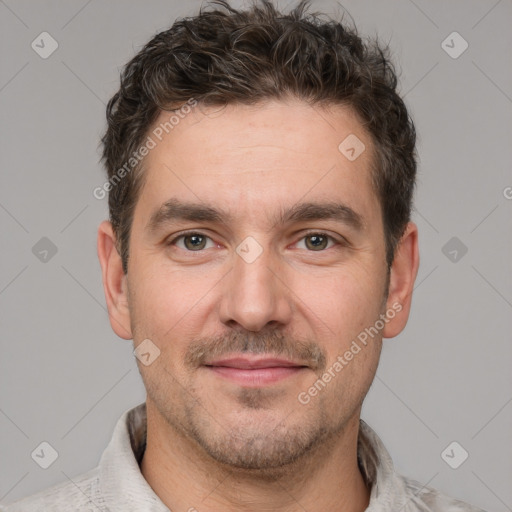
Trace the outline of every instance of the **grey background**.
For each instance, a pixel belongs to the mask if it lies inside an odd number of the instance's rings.
[[[179,16],[194,14],[201,2],[156,1],[0,1],[1,66],[0,85],[1,132],[0,143],[1,172],[0,207],[2,262],[0,269],[1,358],[0,363],[0,501],[8,502],[74,476],[95,466],[121,413],[144,400],[145,394],[132,353],[131,343],[117,338],[108,323],[96,250],[96,227],[107,215],[106,199],[97,201],[91,192],[105,180],[99,161],[98,140],[104,128],[105,104],[118,87],[119,68],[156,32],[166,28]],[[398,471],[454,496],[494,511],[512,510],[512,320],[512,271],[512,199],[512,147],[510,136],[512,109],[512,1],[497,1],[343,1],[362,34],[378,34],[383,41],[390,41],[401,71],[401,87],[415,120],[419,135],[420,168],[414,218],[420,229],[421,262],[409,325],[399,337],[386,341],[378,373],[364,406],[363,418],[377,431],[391,453]],[[58,450],[59,458],[45,471],[29,455],[44,440]],[[455,440],[470,454],[458,470],[447,466],[440,453]],[[30,46],[42,31],[48,31],[60,46],[48,59],[42,59]],[[467,50],[455,60],[440,45],[455,30],[470,44]],[[57,247],[57,253],[41,262],[31,250],[45,236]],[[314,2],[314,8],[328,13],[342,11],[335,2]],[[441,250],[453,236],[459,245]],[[461,258],[460,242],[469,250]],[[460,42],[448,43],[458,50]]]

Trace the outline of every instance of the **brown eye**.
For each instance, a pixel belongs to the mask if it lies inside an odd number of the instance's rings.
[[[212,238],[199,231],[187,231],[189,232],[182,233],[167,241],[165,245],[173,248],[172,250],[176,255],[175,250],[178,249],[178,254],[186,257],[187,253],[196,252],[203,252],[207,253],[208,249],[214,249],[219,247]]]
[[[190,235],[185,235],[183,238],[185,247],[189,250],[194,251],[204,249],[206,242],[207,237],[197,234]]]
[[[330,237],[319,233],[317,234],[310,234],[305,237],[306,242],[305,244],[308,249],[315,251],[320,251],[326,248]]]

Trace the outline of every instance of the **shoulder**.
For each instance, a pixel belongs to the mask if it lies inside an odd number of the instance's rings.
[[[454,498],[452,498],[430,487],[428,487],[413,479],[405,477],[400,475],[399,477],[403,482],[406,490],[407,502],[403,512],[486,512],[481,509]]]
[[[96,512],[107,509],[102,507],[101,498],[98,491],[99,474],[98,467],[80,475],[71,479],[43,490],[37,493],[7,505],[0,505],[0,512],[38,512],[42,511],[53,512],[73,512],[77,511],[86,512]]]

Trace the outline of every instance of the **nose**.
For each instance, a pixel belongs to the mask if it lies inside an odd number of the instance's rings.
[[[277,260],[277,256],[272,255],[270,249],[264,249],[255,260],[245,257],[243,252],[234,254],[234,266],[223,281],[223,288],[219,314],[222,322],[231,327],[241,326],[246,330],[256,332],[261,330],[267,326],[277,327],[289,324],[292,314],[292,293],[286,283],[286,273],[283,266]]]

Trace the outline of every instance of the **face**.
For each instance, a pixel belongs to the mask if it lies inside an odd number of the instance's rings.
[[[108,304],[113,327],[120,336],[134,339],[135,347],[148,338],[150,350],[161,353],[148,365],[137,362],[147,391],[147,402],[171,430],[184,436],[216,461],[244,468],[275,468],[287,465],[358,422],[362,401],[373,379],[379,359],[383,327],[390,330],[399,317],[383,320],[397,294],[388,295],[384,232],[379,202],[371,185],[372,140],[348,107],[314,108],[300,101],[270,102],[257,106],[195,107],[167,135],[165,131],[145,158],[146,179],[135,209],[131,234],[128,274],[120,279],[126,308]],[[353,133],[367,148],[354,160],[346,157],[337,146]],[[169,119],[169,114],[162,115],[154,127]]]

